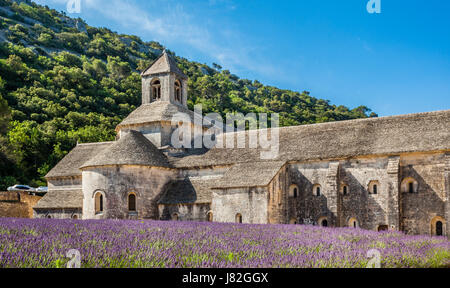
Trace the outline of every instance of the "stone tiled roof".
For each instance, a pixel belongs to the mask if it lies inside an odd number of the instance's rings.
[[[149,75],[165,73],[174,73],[181,77],[182,78],[187,79],[187,76],[178,68],[174,59],[164,50],[162,54],[157,58],[153,64],[152,64],[145,70],[141,73],[141,76],[145,76]]]
[[[122,137],[111,145],[99,153],[80,167],[78,168],[84,168],[97,166],[118,165],[141,165],[159,167],[171,167],[165,155],[152,143],[139,132],[132,130],[127,133],[123,133]]]
[[[181,204],[204,203],[210,203],[212,200],[212,194],[211,187],[214,186],[216,179],[194,179],[184,178],[186,179],[172,181],[167,184],[161,197],[158,202],[160,204]]]
[[[392,155],[411,152],[450,150],[450,110],[442,111],[375,118],[344,121],[279,128],[280,139],[279,156],[273,161],[301,161],[344,158],[358,156],[387,154]],[[110,164],[133,163],[154,163],[155,160],[164,167],[186,168],[193,167],[220,166],[239,163],[260,162],[260,149],[225,149],[215,148],[201,152],[195,151],[184,157],[169,157],[170,166],[166,158],[147,140],[140,134],[141,143],[146,143],[143,147],[135,142],[132,146],[135,152],[130,151],[124,154],[110,152],[110,156],[101,152],[114,143],[118,148],[114,151],[123,152],[129,150],[126,145],[115,142],[84,144],[78,145],[45,176],[48,177],[77,176],[81,175],[80,167],[95,155],[102,154],[103,161]],[[155,102],[147,105],[165,105],[170,103]],[[146,107],[139,113],[143,118],[146,114]],[[136,117],[136,122],[140,122],[141,117]],[[153,159],[151,154],[160,155]],[[151,151],[147,157],[144,151]],[[159,115],[168,115],[164,112]]]
[[[279,154],[273,161],[301,161],[343,158],[370,155],[393,155],[411,152],[450,150],[450,110],[442,111],[374,118],[306,125],[278,128],[279,134]],[[260,153],[261,149],[238,148],[230,149],[213,148],[205,153],[198,155],[189,155],[185,157],[169,158],[174,167],[184,168],[189,167],[200,167],[224,165],[261,161]],[[248,137],[248,131],[235,133],[245,133]]]
[[[114,142],[102,142],[104,143],[99,143],[79,144],[71,151],[52,169],[47,173],[46,178],[58,177],[73,176],[81,176],[81,170],[78,169],[87,161],[99,153],[106,148],[110,146]]]
[[[240,163],[232,166],[224,175],[224,176],[213,183],[213,188],[227,188],[250,187],[260,187],[268,185],[286,162],[282,161],[266,161],[262,162],[256,162]]]
[[[83,208],[83,194],[81,189],[79,190],[51,190],[41,199],[39,201],[32,209],[47,209],[70,208]]]
[[[142,105],[135,110],[128,116],[117,126],[116,130],[119,130],[120,127],[132,125],[141,124],[164,121],[171,122],[174,116],[178,113],[182,113],[186,114],[189,118],[192,123],[196,114],[184,106],[171,103],[167,101],[156,101],[151,103]],[[198,115],[199,118],[201,122],[201,115]]]

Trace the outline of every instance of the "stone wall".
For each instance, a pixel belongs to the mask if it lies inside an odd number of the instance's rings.
[[[268,212],[267,223],[288,223],[289,219],[288,210],[288,191],[287,170],[283,166],[268,185],[268,194],[267,198],[268,206]]]
[[[214,222],[236,222],[236,215],[238,214],[242,215],[242,223],[265,224],[268,220],[268,208],[267,204],[268,194],[267,188],[259,187],[254,187],[252,188],[243,188],[221,189],[214,189],[213,194],[213,198],[211,207],[212,209]]]
[[[62,208],[60,209],[36,209],[33,213],[33,218],[42,218],[61,219],[82,219],[82,209],[70,208]]]
[[[142,104],[147,104],[152,102],[156,100],[151,99],[151,84],[154,79],[159,79],[161,86],[161,101],[170,101],[170,95],[173,95],[174,84],[172,84],[175,80],[175,76],[170,74],[160,74],[162,75],[148,76],[142,78]]]
[[[400,163],[401,167],[401,175],[400,179],[404,179],[410,177],[414,178],[418,183],[418,189],[417,193],[411,193],[403,191],[400,196],[402,214],[401,221],[402,230],[409,234],[431,234],[432,227],[431,226],[433,218],[438,217],[448,220],[446,217],[446,198],[445,175],[445,167],[446,163],[445,154],[441,153],[427,154],[421,154],[416,153],[409,155],[402,155]],[[444,222],[444,232],[446,227]]]
[[[409,234],[432,234],[433,230],[432,225],[434,219],[444,219],[444,233],[449,233],[445,222],[448,222],[448,203],[449,179],[448,156],[443,153],[410,153],[397,156],[360,157],[332,162],[322,161],[303,163],[293,163],[288,166],[288,178],[284,191],[289,191],[289,185],[296,184],[300,190],[297,198],[287,196],[287,217],[272,217],[269,223],[286,223],[293,222],[300,223],[319,224],[317,220],[326,218],[329,224],[336,226],[347,226],[352,225],[351,220],[356,219],[359,227],[370,230],[376,230],[380,227],[384,226],[392,230],[402,230]],[[410,193],[406,191],[404,181],[412,178],[417,182],[417,193]],[[371,193],[369,187],[372,182],[377,184],[377,194]],[[321,196],[316,195],[312,189],[320,185],[321,189]],[[347,186],[347,194],[343,193],[343,186]],[[269,206],[274,207],[273,201],[269,201]]]
[[[373,157],[353,159],[341,162],[340,177],[339,182],[348,185],[348,191],[347,195],[342,195],[342,205],[340,219],[341,226],[349,226],[348,222],[351,218],[355,218],[361,228],[372,230],[376,230],[380,227],[385,226],[389,226],[389,218],[388,216],[389,204],[392,199],[392,195],[395,191],[394,187],[396,183],[388,172],[389,156],[381,157]],[[369,193],[369,184],[374,181],[377,186],[377,194]],[[391,229],[398,229],[398,227],[391,227]]]
[[[125,165],[125,166],[116,166],[92,168],[83,171],[83,192],[84,196],[83,205],[83,219],[103,219],[107,218],[118,219],[159,219],[159,211],[157,202],[162,192],[164,185],[170,180],[176,178],[176,172],[172,170],[168,169],[140,166]],[[104,212],[96,215],[94,196],[96,192],[102,193],[104,201]],[[131,191],[136,194],[136,207],[138,213],[128,212],[128,196]]]
[[[81,174],[80,176],[64,177],[52,178],[48,178],[47,181],[47,185],[49,190],[68,189],[77,188],[81,188],[82,184],[82,179]]]
[[[172,133],[175,128],[173,128],[170,122],[156,122],[152,123],[147,123],[140,125],[131,125],[126,128],[122,128],[119,133],[120,138],[124,133],[128,133],[131,130],[139,131],[150,141],[156,146],[160,147],[172,144],[171,143],[171,137]]]
[[[450,220],[450,153],[446,153],[445,156],[444,172],[445,184],[446,206],[445,204],[445,218],[447,223],[446,232],[448,238],[450,238],[450,228],[448,223]]]
[[[28,195],[28,192],[0,192],[0,217],[26,218],[33,218],[33,211],[32,207],[43,197],[32,195]]]
[[[291,220],[295,219],[298,224],[316,224],[320,218],[326,217],[330,219],[332,215],[328,205],[330,202],[328,197],[334,197],[337,195],[331,195],[336,192],[334,190],[330,191],[329,188],[327,175],[329,175],[329,162],[324,161],[322,162],[298,163],[289,165],[287,177],[288,178],[287,187],[293,184],[297,185],[299,189],[299,194],[297,198],[292,197],[288,197],[287,201],[288,205],[288,216],[283,223],[288,223],[287,219]],[[320,186],[320,195],[316,196],[316,188]]]
[[[387,157],[372,157],[344,160],[332,162],[324,161],[292,164],[289,168],[290,184],[297,184],[301,194],[296,198],[289,197],[289,218],[297,219],[299,223],[311,223],[317,225],[319,219],[327,219],[328,224],[332,226],[349,226],[349,221],[355,219],[361,228],[372,230],[377,230],[379,226],[387,225],[391,229],[398,229],[398,181],[398,177],[394,177],[397,170],[393,170],[388,174],[388,165],[391,158]],[[369,184],[373,181],[377,183],[377,194],[369,193]],[[315,187],[320,187],[320,196],[316,195]],[[347,192],[344,196],[343,186],[347,186]]]
[[[208,214],[211,210],[211,206],[210,203],[198,203],[196,204],[184,204],[170,205],[164,204],[166,205],[159,205],[159,210],[160,220],[172,220],[175,213],[179,221],[191,221],[204,222],[208,221]]]

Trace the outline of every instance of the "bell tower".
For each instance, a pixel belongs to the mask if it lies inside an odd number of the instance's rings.
[[[142,104],[147,104],[159,101],[163,101],[187,107],[187,77],[177,66],[173,58],[164,50],[154,63],[141,73],[142,83]]]

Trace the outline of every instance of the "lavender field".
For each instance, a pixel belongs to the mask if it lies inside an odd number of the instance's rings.
[[[81,256],[81,267],[366,267],[369,260],[366,253],[372,249],[377,249],[381,255],[381,267],[450,267],[450,242],[444,237],[408,236],[395,232],[375,232],[349,228],[324,228],[312,226],[288,225],[259,225],[147,221],[95,220],[82,221],[78,220],[24,219],[1,218],[0,223],[0,267],[65,267],[69,259],[65,254],[71,249],[77,249]]]

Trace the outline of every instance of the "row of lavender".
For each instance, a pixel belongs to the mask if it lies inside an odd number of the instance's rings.
[[[0,220],[0,267],[65,267],[68,261],[67,252],[72,249],[79,251],[82,267],[366,267],[370,259],[367,251],[375,249],[379,252],[382,267],[448,267],[450,262],[450,243],[445,237],[408,236],[395,232],[376,232],[347,228],[324,228],[312,226],[286,225],[256,225],[209,223],[193,223],[149,221],[97,220],[12,219],[4,218]]]

